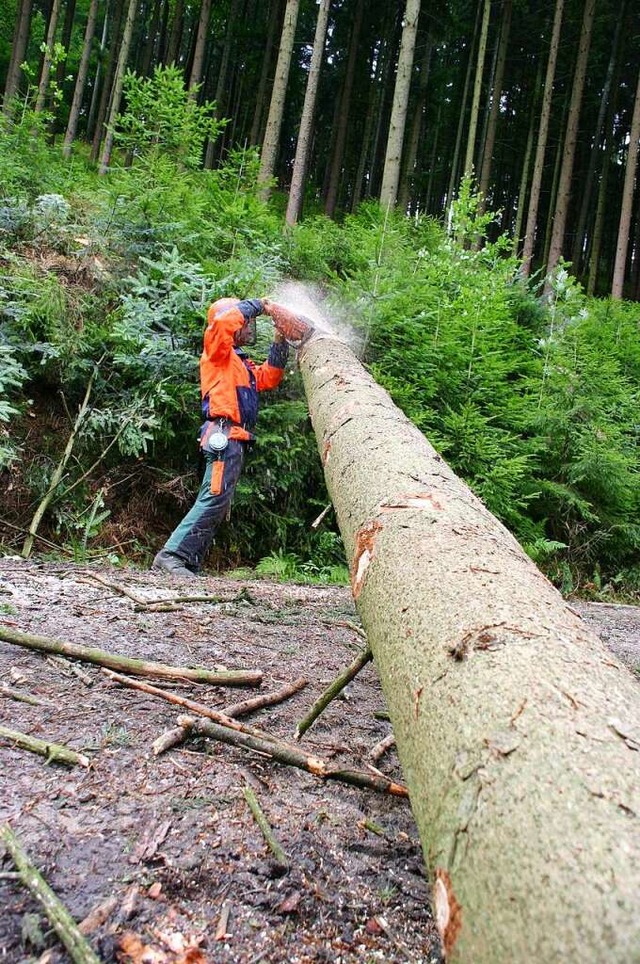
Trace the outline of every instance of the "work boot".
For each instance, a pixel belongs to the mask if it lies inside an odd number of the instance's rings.
[[[166,571],[173,575],[183,577],[192,578],[196,578],[197,574],[187,566],[182,558],[162,548],[156,555],[151,568],[153,569]]]

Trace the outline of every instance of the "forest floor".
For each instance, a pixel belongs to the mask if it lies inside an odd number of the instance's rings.
[[[92,759],[89,768],[52,765],[4,740],[0,743],[0,823],[8,819],[25,849],[85,932],[101,961],[128,964],[203,964],[207,962],[403,962],[435,964],[441,960],[416,828],[406,799],[318,778],[250,752],[211,741],[192,740],[155,757],[150,749],[157,736],[174,726],[180,709],[157,697],[118,686],[94,666],[65,661],[0,641],[0,722],[7,727],[74,747]],[[349,589],[208,577],[186,583],[163,574],[7,558],[0,559],[0,626],[166,663],[262,670],[265,693],[304,675],[309,685],[282,703],[242,720],[290,742],[296,725],[320,693],[364,646]],[[325,711],[298,746],[327,760],[334,767],[369,768],[371,748],[391,731],[375,669],[370,663]],[[13,876],[8,856],[0,867],[0,958],[8,964],[61,964],[68,960],[39,905]],[[640,607],[571,603],[633,671],[640,667]],[[171,689],[219,710],[256,692],[182,683]],[[245,787],[252,788],[290,862],[288,871],[274,859],[245,800]],[[146,601],[208,593],[217,602],[182,602],[170,611],[154,611],[121,591]],[[376,764],[389,778],[403,780],[393,748]],[[37,698],[37,705],[14,700],[6,688]]]

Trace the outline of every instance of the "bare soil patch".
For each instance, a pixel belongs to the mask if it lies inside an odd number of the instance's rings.
[[[433,964],[442,961],[417,832],[406,800],[323,780],[252,753],[209,741],[190,742],[154,758],[150,747],[158,735],[174,725],[180,710],[161,700],[113,685],[97,667],[82,664],[82,680],[69,664],[0,641],[0,683],[43,701],[37,706],[0,696],[0,721],[8,727],[71,746],[92,757],[89,770],[51,764],[4,741],[0,742],[0,822],[9,819],[27,852],[78,921],[92,915],[88,938],[102,961],[129,964],[200,964],[208,962],[406,961]],[[310,685],[283,704],[253,713],[246,721],[288,741],[311,703],[363,647],[349,589],[235,581],[210,577],[184,583],[165,574],[58,564],[0,558],[0,624],[126,655],[176,664],[263,670],[265,692],[305,675]],[[348,697],[334,701],[299,744],[339,767],[367,768],[371,747],[390,732],[390,724],[377,716],[386,709],[374,665],[368,664],[349,687]],[[68,960],[39,906],[19,882],[5,875],[14,869],[7,858],[0,868],[0,957],[9,964],[60,964]],[[634,673],[640,666],[640,607],[571,602]],[[184,603],[174,612],[152,612],[96,581],[95,575],[148,600],[207,593],[220,599],[215,603]],[[251,786],[291,864],[286,873],[270,852],[247,805],[242,788]],[[172,689],[218,709],[256,692],[180,683]],[[388,777],[403,781],[394,749],[377,764]]]
[[[54,765],[3,740],[0,744],[0,822],[9,819],[23,846],[78,922],[99,909],[88,939],[104,962],[271,962],[440,961],[439,941],[431,913],[417,830],[406,800],[323,780],[252,753],[208,741],[190,742],[154,758],[150,748],[157,736],[174,725],[180,710],[161,700],[113,685],[97,667],[82,664],[83,680],[59,660],[0,641],[0,683],[42,700],[40,706],[0,697],[0,722],[8,727],[71,746],[92,757],[89,770]],[[349,590],[339,587],[315,587],[207,578],[185,583],[162,574],[6,559],[0,559],[0,625],[132,656],[176,664],[263,670],[265,692],[305,675],[310,685],[283,704],[256,712],[246,721],[286,740],[317,696],[363,646]],[[390,723],[375,716],[386,709],[374,666],[369,663],[350,686],[347,697],[333,702],[299,744],[337,767],[367,768],[369,750],[390,731]],[[7,962],[41,961],[56,964],[69,960],[36,902],[16,879],[0,876],[0,956]],[[208,593],[227,601],[183,604],[176,612],[150,612],[95,581],[93,573],[148,599]],[[242,788],[251,786],[291,864],[287,873],[274,860],[247,805]],[[219,709],[256,691],[178,684],[177,692]],[[403,781],[393,749],[377,765],[388,777]],[[5,874],[14,870],[7,857],[0,868]]]

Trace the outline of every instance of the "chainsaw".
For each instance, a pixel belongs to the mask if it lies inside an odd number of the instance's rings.
[[[311,337],[315,333],[315,328],[311,320],[267,299],[263,299],[263,311],[272,318],[275,327],[284,337],[289,344],[296,349],[300,349]]]

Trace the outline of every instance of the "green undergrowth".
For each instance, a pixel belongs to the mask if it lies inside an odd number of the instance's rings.
[[[219,169],[203,172],[196,163],[205,135],[217,135],[211,112],[195,116],[171,74],[159,72],[150,87],[130,77],[129,102],[108,174],[100,176],[79,148],[68,162],[27,107],[0,125],[0,466],[4,492],[1,532],[6,549],[15,553],[74,431],[70,457],[42,524],[38,550],[63,553],[79,561],[97,558],[146,564],[191,503],[199,483],[196,438],[199,422],[198,361],[206,306],[217,297],[270,295],[287,278],[309,284],[323,314],[351,333],[366,366],[453,467],[564,592],[637,600],[640,589],[640,346],[637,305],[587,298],[564,265],[554,274],[550,299],[541,298],[541,278],[525,283],[506,239],[480,245],[493,215],[481,215],[470,185],[464,185],[448,229],[428,218],[405,219],[367,202],[340,224],[316,215],[285,231],[278,204],[262,201],[257,185],[258,157],[254,150],[233,150]],[[347,579],[344,555],[332,514],[316,530],[311,524],[329,503],[299,375],[292,358],[282,388],[263,397],[257,443],[248,457],[229,524],[222,528],[211,557],[211,569],[225,572],[242,565],[259,577],[342,585]],[[263,359],[270,343],[270,323],[263,318],[253,357]]]

